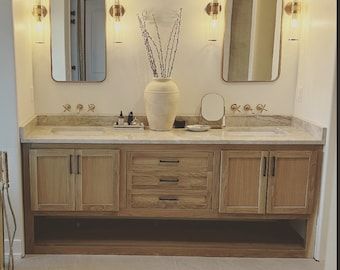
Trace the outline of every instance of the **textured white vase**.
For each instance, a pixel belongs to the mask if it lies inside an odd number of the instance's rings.
[[[176,116],[178,106],[179,98],[179,90],[175,82],[170,79],[153,79],[146,87],[144,94],[145,109],[150,129],[157,131],[167,131],[172,129]]]

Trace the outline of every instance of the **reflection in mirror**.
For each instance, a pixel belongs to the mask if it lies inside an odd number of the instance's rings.
[[[106,18],[105,5],[105,0],[50,0],[51,30],[52,78],[57,81],[85,82],[98,81],[103,81],[106,76],[106,37],[105,22]]]
[[[202,98],[201,105],[201,116],[202,116],[204,120],[213,122],[220,121],[225,115],[225,101],[223,97],[221,95],[213,93],[211,93],[206,95]]]
[[[279,77],[280,65],[282,10],[283,5],[282,0],[227,0],[225,17],[226,23],[224,42],[223,79],[230,82],[263,81],[271,81],[275,80]]]

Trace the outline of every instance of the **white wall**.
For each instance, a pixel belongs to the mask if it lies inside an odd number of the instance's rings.
[[[18,122],[16,88],[15,66],[14,49],[13,30],[12,17],[12,0],[0,0],[0,55],[1,63],[0,82],[1,80],[0,89],[0,151],[8,151],[9,158],[10,193],[17,219],[18,229],[15,245],[15,252],[20,252],[20,246],[23,235],[22,202],[22,198],[20,160],[20,149],[18,133]]]
[[[113,43],[113,32],[112,21],[108,17],[107,32],[107,79],[102,83],[76,84],[68,83],[56,83],[51,79],[50,68],[50,46],[48,38],[44,45],[34,45],[34,72],[35,102],[37,114],[62,112],[62,104],[69,103],[75,107],[77,103],[88,104],[93,103],[97,105],[97,112],[104,114],[118,114],[122,108],[126,113],[132,110],[137,114],[144,114],[143,93],[145,86],[151,79],[152,75],[146,60],[146,55],[137,20],[136,14],[142,10],[152,8],[165,10],[183,8],[183,25],[179,51],[173,77],[178,84],[181,91],[179,114],[193,115],[199,113],[199,105],[201,97],[208,92],[214,91],[220,93],[226,98],[228,107],[234,103],[245,104],[249,103],[254,106],[259,103],[267,104],[269,110],[268,114],[275,114],[292,115],[294,110],[294,103],[296,80],[297,58],[297,44],[288,41],[286,23],[284,24],[282,60],[282,70],[280,79],[276,82],[262,83],[226,83],[222,81],[221,76],[223,27],[220,27],[220,40],[212,46],[207,40],[207,34],[209,18],[204,10],[208,0],[142,0],[123,0],[122,4],[126,7],[126,14],[122,20],[124,31],[124,43],[119,45]],[[225,1],[222,1],[224,7]]]
[[[32,16],[31,14],[32,10],[32,5],[31,1],[13,0],[12,2],[13,8],[14,24],[15,46],[16,72],[18,76],[16,81],[17,87],[18,109],[18,116],[19,124],[21,125],[30,120],[35,113],[34,104],[33,76],[32,61],[32,51],[31,32],[29,26]]]
[[[328,128],[328,134],[327,143],[325,149],[323,168],[320,211],[317,230],[316,249],[315,257],[320,260],[325,260],[326,253],[330,259],[336,257],[336,250],[331,248],[327,249],[327,246],[332,247],[332,242],[336,240],[335,235],[329,235],[329,229],[333,227],[336,220],[334,217],[336,209],[335,199],[336,177],[334,173],[336,166],[336,158],[335,154],[336,148],[336,105],[335,101],[336,81],[336,8],[337,0],[325,0],[321,1],[307,0],[304,3],[304,8],[303,12],[304,24],[302,31],[299,66],[299,70],[295,108],[295,115],[301,118],[315,123],[324,127]],[[332,268],[327,268],[327,270],[332,270]]]

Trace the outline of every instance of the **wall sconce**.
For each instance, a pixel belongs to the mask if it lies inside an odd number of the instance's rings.
[[[34,3],[32,11],[32,14],[34,18],[34,22],[33,29],[34,30],[33,37],[35,43],[43,43],[45,42],[44,35],[44,21],[43,21],[46,16],[48,12],[47,9],[41,0],[35,0]]]
[[[299,22],[299,16],[301,13],[301,4],[299,1],[293,0],[295,1],[288,2],[285,7],[285,11],[290,17],[291,15],[290,29],[290,33],[289,40],[296,41],[299,39],[299,31],[300,27]]]
[[[125,8],[120,4],[119,0],[115,0],[115,4],[111,7],[109,11],[111,16],[113,17],[114,35],[114,42],[117,43],[122,43],[122,32],[121,17],[124,16],[125,12]]]
[[[209,24],[208,35],[208,40],[211,41],[217,41],[218,33],[218,16],[220,12],[221,14],[222,8],[222,7],[218,0],[213,0],[206,6],[205,10],[207,14],[211,17],[211,20]]]

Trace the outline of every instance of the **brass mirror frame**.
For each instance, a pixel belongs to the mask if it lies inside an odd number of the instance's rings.
[[[223,39],[222,53],[221,74],[222,80],[227,83],[272,83],[278,81],[280,77],[282,66],[281,68],[282,60],[282,51],[283,45],[282,47],[283,35],[282,31],[283,29],[283,22],[285,6],[285,1],[283,0],[278,0],[276,1],[281,1],[282,6],[281,19],[280,44],[279,63],[278,71],[278,75],[274,80],[268,81],[229,81],[225,80],[224,75],[224,70],[225,48],[224,43],[225,45],[226,31],[224,30]],[[224,8],[224,28],[225,30],[226,28],[226,20],[227,14],[226,5]]]
[[[59,83],[81,84],[87,84],[102,83],[107,79],[108,71],[108,64],[107,66],[108,58],[108,51],[107,40],[108,42],[107,35],[107,19],[108,9],[107,2],[108,1],[104,0],[105,10],[105,22],[104,26],[105,36],[105,64],[104,62],[105,68],[105,76],[103,80],[95,81],[79,81],[81,80],[75,81],[59,81],[53,78],[53,68],[52,47],[52,33],[51,6],[51,0],[50,0],[48,10],[49,8],[49,15],[50,35],[50,39],[49,37],[50,43],[50,65],[51,77],[54,82]]]

